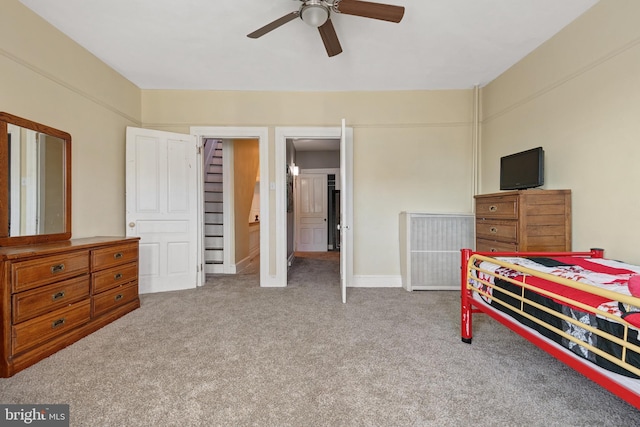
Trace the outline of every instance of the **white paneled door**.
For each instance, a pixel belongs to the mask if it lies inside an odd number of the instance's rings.
[[[297,250],[304,252],[326,252],[328,245],[327,214],[327,174],[302,174],[297,177],[297,188],[298,192],[297,197]]]
[[[128,127],[126,138],[126,224],[127,236],[140,236],[139,273],[139,283],[140,293],[150,293],[192,288],[197,287],[198,269],[198,187],[197,140],[195,136],[138,128]]]

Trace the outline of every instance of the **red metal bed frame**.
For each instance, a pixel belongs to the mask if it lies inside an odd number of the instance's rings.
[[[528,328],[517,321],[506,316],[490,306],[473,298],[473,289],[470,283],[469,274],[471,270],[469,265],[473,255],[477,255],[489,257],[543,257],[566,256],[600,258],[604,258],[604,249],[592,249],[587,252],[478,252],[468,249],[461,249],[461,338],[464,343],[472,344],[472,315],[476,313],[483,313],[488,315],[523,337],[535,345],[600,385],[612,393],[621,398],[636,408],[640,410],[640,394],[626,387],[603,373],[601,369],[587,360],[582,360],[570,352],[547,339],[535,331]]]

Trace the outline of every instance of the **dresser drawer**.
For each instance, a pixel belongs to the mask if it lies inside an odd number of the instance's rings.
[[[82,251],[63,255],[48,256],[31,260],[11,263],[12,289],[14,293],[34,288],[43,285],[59,281],[63,279],[72,277],[88,273],[89,269],[89,251]]]
[[[508,243],[481,239],[476,240],[476,251],[481,252],[513,252],[518,251],[518,246],[514,243]]]
[[[480,220],[476,220],[476,234],[478,238],[485,238],[487,239],[513,243],[517,243],[518,233],[518,224],[514,221],[502,221]]]
[[[119,306],[134,300],[138,297],[138,287],[137,282],[125,285],[124,285],[102,293],[93,297],[93,318],[97,317]]]
[[[96,294],[126,283],[136,280],[138,275],[138,263],[134,262],[104,270],[92,274],[92,293]]]
[[[135,243],[125,244],[94,250],[91,253],[91,266],[93,271],[100,270],[127,263],[137,261],[138,257],[138,245],[136,241]]]
[[[69,306],[21,323],[12,327],[12,342],[13,354],[17,354],[21,352],[82,325],[90,321],[91,307],[90,300],[88,299]]]
[[[504,197],[476,198],[476,217],[480,218],[501,219],[518,219],[518,196],[502,196]]]
[[[13,323],[16,324],[37,316],[66,306],[73,303],[89,297],[90,293],[90,284],[89,275],[84,275],[79,277],[40,287],[36,289],[19,293],[12,296],[13,312],[12,310]]]

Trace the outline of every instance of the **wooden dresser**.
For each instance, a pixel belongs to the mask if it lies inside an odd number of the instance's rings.
[[[571,190],[544,190],[528,189],[530,190],[511,191],[475,196],[476,228],[476,251],[570,251],[572,247],[571,238]]]
[[[56,352],[140,306],[138,294],[138,238],[97,237],[23,246],[0,247],[0,272],[2,320],[0,332],[0,377],[8,377]]]

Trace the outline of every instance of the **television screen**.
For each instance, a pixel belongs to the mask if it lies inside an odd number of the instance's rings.
[[[500,190],[511,190],[533,188],[544,185],[544,151],[541,146],[533,149],[528,150],[502,157],[500,161]]]

